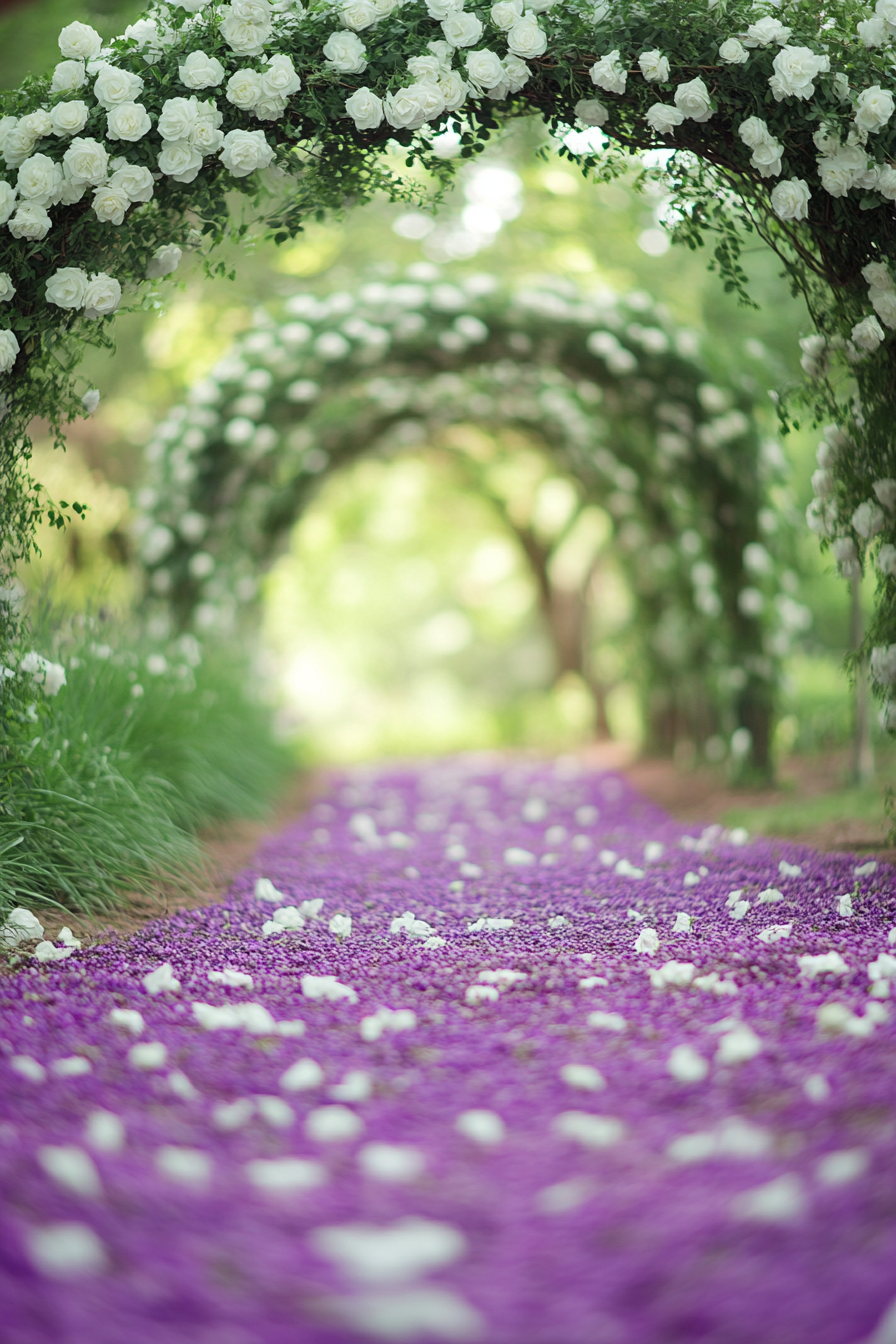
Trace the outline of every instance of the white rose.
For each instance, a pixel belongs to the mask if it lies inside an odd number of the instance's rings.
[[[891,290],[894,286],[894,282],[887,266],[882,263],[872,262],[863,267],[861,273],[862,277],[872,289],[877,288]]]
[[[151,199],[154,189],[154,180],[151,172],[147,168],[137,165],[125,164],[114,171],[109,179],[108,186],[124,191],[131,203],[143,203]]]
[[[93,274],[84,299],[84,308],[85,316],[92,319],[114,313],[118,307],[122,296],[121,286],[118,281],[104,272]]]
[[[892,576],[896,575],[896,546],[889,544],[883,544],[880,549],[877,561],[878,566],[881,571],[888,576]]]
[[[103,145],[94,139],[78,137],[74,139],[63,157],[63,163],[67,177],[76,185],[80,184],[96,186],[101,184],[107,175],[109,155]]]
[[[512,54],[510,54],[503,59],[504,79],[509,93],[515,93],[524,87],[531,77],[531,71],[524,61]]]
[[[438,80],[438,88],[446,111],[455,111],[463,106],[469,95],[469,89],[459,72],[449,71]]]
[[[609,92],[621,94],[626,90],[627,74],[621,63],[619,49],[615,49],[594,63],[590,70],[590,75],[593,83]]]
[[[356,33],[349,31],[337,31],[331,35],[323,48],[323,55],[332,68],[339,73],[360,74],[367,68],[366,48]]]
[[[883,197],[889,200],[896,200],[896,167],[890,164],[879,167],[878,176],[877,189]]]
[[[868,19],[861,21],[857,25],[857,34],[865,47],[869,49],[883,46],[889,41],[889,33],[884,19],[879,15],[875,15]]]
[[[527,14],[516,23],[508,33],[507,40],[510,52],[524,59],[532,59],[543,54],[547,47],[547,37],[544,31],[533,17]]]
[[[37,111],[27,114],[19,120],[18,127],[22,133],[31,137],[35,141],[44,138],[52,133],[52,123],[48,112],[44,109],[38,109]]]
[[[675,104],[685,117],[700,123],[706,122],[712,117],[713,113],[709,92],[702,78],[697,78],[677,87],[674,97]]]
[[[441,24],[445,38],[454,48],[463,48],[472,46],[481,38],[483,31],[483,24],[476,15],[467,13],[462,10],[458,10],[449,14]]]
[[[896,3],[892,0],[877,0],[875,10],[878,16],[890,27],[896,26]]]
[[[883,324],[891,329],[896,329],[896,291],[889,289],[881,289],[873,288],[869,295],[872,306]]]
[[[57,201],[62,190],[63,176],[61,166],[44,154],[36,154],[24,161],[18,170],[17,185],[19,198],[46,206]]]
[[[83,198],[87,190],[87,185],[73,183],[67,175],[64,177],[62,190],[59,199],[59,203],[65,205],[75,204]]]
[[[125,215],[131,203],[127,194],[122,188],[107,184],[96,189],[93,196],[93,208],[98,220],[103,223],[110,223],[117,226],[123,223]]]
[[[428,122],[433,120],[445,111],[445,104],[443,95],[439,85],[424,81],[409,86],[409,91],[416,96],[424,121]]]
[[[89,60],[98,56],[102,48],[102,40],[98,32],[89,25],[76,21],[63,28],[59,35],[58,44],[62,57],[79,60]]]
[[[20,348],[15,334],[10,329],[0,329],[0,373],[7,373],[12,369]]]
[[[815,92],[814,80],[819,74],[829,70],[830,62],[828,56],[820,56],[807,47],[784,46],[774,59],[773,66],[775,72],[769,81],[769,86],[778,102],[787,97],[794,97],[805,100],[813,96]]]
[[[850,188],[854,186],[867,170],[867,154],[857,146],[839,146],[833,154],[827,155],[817,160],[820,179],[825,190],[835,198],[845,198]]]
[[[223,132],[219,129],[224,117],[213,100],[209,100],[199,106],[197,118],[189,138],[191,145],[204,155],[218,152],[222,147],[224,140]],[[256,107],[256,114],[259,114],[260,103]]]
[[[806,180],[791,177],[777,184],[771,194],[771,204],[776,214],[783,220],[804,220],[808,218],[808,207],[811,196]]]
[[[88,274],[82,268],[66,267],[57,270],[53,276],[46,282],[46,294],[47,302],[65,309],[81,309],[83,305],[89,282]]]
[[[146,269],[146,278],[151,279],[160,278],[173,273],[178,267],[183,254],[181,248],[175,245],[170,244],[163,246],[156,250]]]
[[[437,83],[446,70],[450,70],[450,64],[447,66],[435,55],[410,58],[407,62],[407,70],[415,81],[427,81]],[[445,44],[451,51],[450,44]]]
[[[896,479],[890,478],[885,478],[875,482],[873,485],[874,492],[882,506],[889,511],[896,509]]]
[[[851,96],[848,77],[840,71],[832,76],[830,86],[837,99],[842,102],[848,102]]]
[[[751,165],[759,170],[761,175],[765,177],[779,176],[782,170],[782,161],[783,145],[773,137],[769,136],[768,139],[762,141],[755,147],[751,156]]]
[[[32,202],[26,202],[19,207],[9,222],[8,227],[13,237],[34,241],[42,240],[50,230],[52,220],[44,207]]]
[[[149,65],[158,63],[164,48],[173,45],[177,39],[177,33],[169,24],[147,19],[141,19],[125,28],[124,38],[134,42],[137,50],[142,52],[144,62]]]
[[[223,81],[225,74],[224,67],[218,59],[207,55],[201,51],[193,51],[186,58],[183,64],[179,66],[178,71],[181,83],[189,88],[198,89],[217,87]]]
[[[16,169],[33,151],[37,137],[30,134],[19,125],[15,125],[3,136],[3,156],[8,167]]]
[[[301,80],[294,67],[291,58],[283,53],[270,57],[266,69],[262,75],[262,87],[266,96],[270,98],[290,96],[301,89]]]
[[[348,115],[353,119],[358,130],[372,130],[378,128],[383,121],[384,111],[382,100],[367,87],[359,89],[346,100],[345,109]]]
[[[869,499],[860,504],[852,514],[852,525],[857,534],[864,538],[869,538],[883,529],[886,520],[882,509],[875,500]]]
[[[0,272],[0,302],[8,302],[13,298],[17,290],[9,274],[4,272]]]
[[[582,99],[574,106],[574,114],[581,123],[587,127],[599,127],[603,125],[609,114],[608,109],[597,100],[589,99]]]
[[[363,30],[371,26],[380,17],[374,4],[369,0],[351,0],[341,6],[340,15],[344,27],[357,31]]]
[[[111,140],[122,140],[133,143],[143,138],[151,129],[151,120],[144,106],[133,101],[116,106],[107,113],[107,138]]]
[[[425,0],[427,10],[430,17],[438,21],[444,20],[451,12],[463,9],[464,4],[464,0]]]
[[[649,82],[667,82],[670,75],[670,67],[668,59],[660,50],[654,49],[643,53],[639,56],[638,61],[643,77]]]
[[[658,134],[669,135],[673,133],[676,128],[682,124],[685,118],[684,113],[675,107],[661,103],[655,103],[646,111],[645,118],[648,125]]]
[[[788,41],[792,30],[784,25],[777,19],[769,16],[762,19],[748,27],[746,37],[746,45],[750,47],[767,46],[773,43],[783,45]]]
[[[891,118],[896,107],[893,94],[875,85],[864,90],[857,100],[855,110],[855,124],[862,131],[873,133],[883,128]]]
[[[851,338],[857,348],[865,352],[873,353],[885,339],[885,334],[877,318],[873,315],[865,318],[853,327],[851,333]]]
[[[50,117],[54,133],[58,136],[64,136],[75,135],[83,129],[88,119],[88,109],[86,103],[80,100],[58,102],[50,111]]]
[[[387,93],[384,103],[385,118],[390,125],[397,128],[417,128],[426,121],[426,116],[418,96],[418,90],[425,86],[419,83],[398,90],[394,93]]]
[[[523,14],[523,0],[498,0],[491,8],[490,15],[492,23],[499,29],[508,32]]]
[[[235,130],[228,133],[225,137],[220,158],[225,167],[236,177],[244,177],[256,170],[268,167],[274,158],[274,150],[269,146],[263,131],[251,131]]]
[[[465,59],[468,75],[473,84],[481,88],[489,88],[493,87],[502,81],[504,76],[503,65],[497,54],[487,49],[483,49],[475,52],[467,52]]]
[[[260,55],[272,30],[271,7],[266,0],[233,0],[233,4],[222,6],[219,12],[221,16],[220,34],[234,52],[240,55]]]
[[[231,75],[226,88],[226,96],[229,101],[242,110],[251,110],[262,97],[261,77],[254,71],[250,69],[242,69]]]
[[[721,44],[719,51],[719,57],[722,62],[729,64],[745,64],[749,58],[749,52],[740,41],[735,38],[730,38]]]
[[[277,97],[271,98],[262,96],[252,110],[255,117],[261,120],[278,120],[285,111],[287,102],[285,98]],[[220,141],[223,143],[223,134]],[[215,147],[220,149],[220,144]]]
[[[741,123],[738,128],[738,136],[749,148],[754,149],[763,142],[771,138],[767,123],[762,119],[756,116],[751,116]]]
[[[0,224],[6,223],[14,209],[17,197],[16,189],[4,180],[0,180]]]
[[[427,50],[431,52],[437,61],[442,71],[448,71],[452,68],[452,64],[455,53],[455,49],[446,41],[440,39],[427,42]],[[415,78],[424,78],[425,76],[415,76]],[[410,70],[410,61],[407,66]]]
[[[73,92],[83,87],[87,82],[87,75],[83,61],[77,60],[67,60],[58,63],[55,67],[50,86],[50,93],[63,92]]]
[[[187,183],[193,182],[202,166],[203,156],[188,140],[167,142],[157,159],[158,170],[164,175],[172,177],[176,182]]]
[[[165,100],[157,125],[157,130],[162,139],[172,141],[188,139],[199,115],[199,104],[195,97],[185,98],[178,97]]]
[[[100,72],[94,84],[94,95],[98,103],[107,111],[123,103],[134,102],[143,90],[144,82],[139,76],[107,64]]]

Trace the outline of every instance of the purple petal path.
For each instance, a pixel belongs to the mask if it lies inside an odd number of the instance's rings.
[[[331,799],[265,846],[222,903],[157,922],[135,936],[0,980],[0,1341],[20,1344],[320,1344],[368,1339],[486,1341],[491,1344],[893,1344],[896,1315],[881,1326],[896,1291],[896,1051],[889,985],[896,907],[893,869],[855,874],[862,861],[762,839],[739,846],[717,828],[686,831],[612,774],[585,774],[566,761],[538,766],[461,759],[409,771],[356,772],[335,782]],[[275,909],[323,898],[321,912],[299,928],[262,934]],[[239,1027],[208,1029],[191,1005],[260,1005]],[[148,994],[142,977],[168,961],[181,988]],[[108,1017],[112,1009],[137,1009],[146,1023],[139,1037]],[[208,972],[232,969],[252,977],[252,987],[209,982]],[[351,915],[351,934],[340,940],[328,928],[335,914]],[[259,876],[285,895],[271,902],[254,895]],[[835,951],[845,964],[807,963],[798,960]],[[305,1035],[284,1035],[275,1025],[300,1020]],[[776,941],[758,937],[772,925],[792,927]]]

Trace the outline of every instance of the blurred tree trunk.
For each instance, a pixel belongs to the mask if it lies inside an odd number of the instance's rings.
[[[875,763],[873,743],[871,733],[871,711],[867,667],[863,663],[857,666],[855,681],[855,711],[852,750],[852,778],[855,785],[863,785],[873,780],[875,775]],[[853,650],[858,650],[862,645],[864,634],[864,622],[861,603],[861,576],[851,578],[851,642]]]

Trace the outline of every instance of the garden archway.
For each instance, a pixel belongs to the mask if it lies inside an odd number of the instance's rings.
[[[808,401],[815,419],[840,426],[825,448],[824,540],[847,571],[876,555],[881,572],[878,611],[867,640],[878,685],[896,685],[896,466],[891,429],[893,333],[896,328],[896,228],[888,203],[896,199],[896,100],[889,90],[896,23],[891,0],[878,0],[874,13],[845,0],[826,6],[791,6],[784,15],[748,0],[698,6],[684,0],[574,8],[539,0],[497,0],[343,0],[337,5],[241,0],[220,4],[181,0],[186,17],[164,5],[152,9],[108,46],[88,24],[72,23],[59,36],[62,59],[51,77],[31,78],[4,98],[0,146],[7,173],[0,183],[0,301],[9,304],[8,326],[0,327],[0,373],[5,377],[0,442],[6,568],[32,549],[35,525],[47,506],[23,469],[32,417],[46,415],[56,431],[96,399],[77,385],[75,371],[84,343],[109,344],[107,326],[126,288],[171,272],[183,247],[215,246],[231,231],[232,190],[243,191],[265,215],[278,242],[300,231],[303,219],[387,192],[395,199],[417,199],[423,188],[406,169],[420,166],[447,180],[452,154],[473,155],[503,119],[538,111],[565,151],[606,178],[623,169],[619,150],[661,149],[678,235],[694,246],[715,235],[715,261],[730,287],[746,292],[738,255],[744,233],[757,233],[779,255],[795,291],[803,294],[817,332],[807,338]],[[599,139],[569,147],[574,129],[601,128]],[[273,166],[279,185],[258,175]]]
[[[701,741],[721,730],[749,729],[754,766],[765,770],[777,663],[801,610],[779,586],[770,533],[767,490],[781,461],[777,444],[763,442],[749,395],[740,387],[711,378],[691,333],[675,329],[647,295],[589,297],[561,284],[506,291],[489,275],[451,283],[432,268],[417,268],[398,282],[375,281],[323,298],[301,293],[286,301],[282,315],[262,317],[160,427],[147,449],[148,477],[140,496],[139,544],[150,596],[164,600],[179,626],[229,627],[256,596],[258,572],[274,559],[323,475],[375,448],[399,448],[463,422],[535,436],[552,458],[614,521],[616,547],[636,602],[643,649],[643,693],[656,742],[668,746],[685,734]]]

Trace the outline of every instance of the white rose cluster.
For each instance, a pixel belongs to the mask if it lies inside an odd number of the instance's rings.
[[[260,120],[273,120],[282,115],[286,108],[288,97],[301,88],[301,80],[294,68],[291,58],[285,55],[276,55],[265,58],[267,66],[261,71],[245,68],[236,71],[227,82],[226,96],[229,101],[241,110],[250,111]]]
[[[219,13],[219,30],[222,38],[236,54],[244,56],[256,56],[262,53],[272,31],[272,7],[268,0],[234,0],[229,4],[221,6]]]
[[[738,128],[738,137],[752,150],[750,164],[764,177],[779,176],[782,171],[783,144],[771,134],[766,122],[757,116],[752,116],[744,121]]]
[[[83,310],[85,317],[93,319],[110,315],[119,307],[122,292],[119,282],[104,272],[89,275],[83,269],[76,267],[64,267],[58,269],[46,282],[46,297],[49,304],[68,310]]]
[[[224,135],[220,128],[224,117],[213,98],[202,102],[194,96],[187,98],[178,97],[165,100],[156,130],[164,143],[157,160],[158,170],[178,182],[189,183],[195,180],[207,154],[217,153],[224,145]]]
[[[874,262],[863,267],[862,275],[869,287],[869,300],[881,322],[891,329],[896,330],[896,287],[888,267],[884,263]]]
[[[812,137],[819,154],[816,160],[822,187],[834,198],[845,198],[853,187],[871,189],[877,185],[880,177],[879,171],[869,163],[868,156],[863,146],[852,143],[841,144],[839,136],[831,133],[823,126]]]

